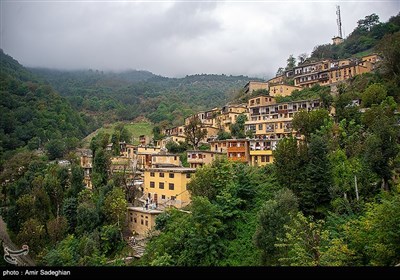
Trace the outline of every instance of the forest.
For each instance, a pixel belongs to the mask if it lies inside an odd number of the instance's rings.
[[[302,141],[291,138],[282,139],[274,152],[275,163],[262,167],[252,167],[222,158],[198,170],[188,185],[193,201],[186,211],[171,209],[158,216],[155,230],[142,259],[125,261],[131,250],[123,239],[126,228],[126,207],[131,194],[124,176],[109,172],[111,154],[105,148],[108,143],[131,139],[123,124],[114,126],[110,133],[100,133],[91,139],[90,146],[93,152],[93,190],[85,189],[78,155],[73,152],[83,138],[106,121],[144,116],[156,123],[166,121],[172,125],[199,108],[208,109],[243,96],[240,89],[249,78],[218,75],[196,75],[178,79],[163,78],[144,71],[120,75],[90,71],[66,73],[62,71],[25,68],[1,50],[0,157],[1,217],[7,224],[9,237],[19,246],[29,243],[29,254],[39,266],[115,266],[120,265],[143,266],[394,266],[400,264],[400,157],[399,151],[400,57],[400,35],[397,16],[389,20],[390,25],[377,23],[363,32],[364,36],[371,37],[376,25],[384,27],[384,34],[367,47],[382,56],[383,60],[377,71],[357,76],[338,86],[337,95],[331,96],[327,87],[318,86],[295,93],[284,101],[315,97],[322,98],[325,107],[315,111],[297,113],[293,120],[293,128],[305,135]],[[189,148],[186,143],[174,148],[180,153]],[[327,110],[331,105],[336,112],[333,118]],[[0,266],[10,265],[1,259]],[[60,159],[69,160],[66,165]]]
[[[90,116],[95,117],[100,123],[107,123],[117,121],[132,120],[143,115],[154,123],[164,122],[169,125],[181,125],[186,117],[198,111],[224,105],[233,98],[237,91],[245,85],[249,79],[256,80],[260,79],[243,76],[235,76],[204,74],[193,75],[182,78],[169,78],[155,75],[149,72],[139,71],[129,71],[117,73],[89,70],[83,71],[67,71],[31,68],[30,70],[40,76],[53,86],[61,95],[65,97],[76,110]]]

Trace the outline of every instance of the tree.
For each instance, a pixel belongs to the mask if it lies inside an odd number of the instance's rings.
[[[212,164],[204,166],[200,169],[198,169],[196,173],[189,183],[188,182],[187,188],[190,192],[192,196],[200,196],[207,197],[210,201],[214,201],[219,193],[229,185],[233,184],[234,172],[232,167],[232,163],[225,158],[219,158],[214,160]]]
[[[77,210],[77,233],[92,232],[100,223],[100,218],[98,210],[97,210],[95,205],[91,202],[83,202],[78,205]]]
[[[231,131],[231,135],[236,138],[239,139],[245,138],[245,123],[247,120],[247,116],[244,114],[239,114],[237,118],[235,123],[231,125],[230,129]]]
[[[63,155],[66,149],[65,145],[63,141],[59,139],[53,139],[49,141],[45,146],[46,149],[50,160],[59,159],[57,158],[62,158]]]
[[[276,77],[283,75],[285,70],[283,67],[279,67],[276,73]]]
[[[27,244],[29,247],[30,252],[36,255],[42,251],[46,244],[46,233],[44,225],[40,223],[37,219],[31,218],[23,223],[21,229],[17,236],[17,240],[20,245]]]
[[[364,154],[365,160],[373,171],[382,179],[382,188],[389,191],[389,181],[392,175],[393,161],[399,151],[397,140],[399,129],[397,125],[397,120],[394,114],[394,109],[389,102],[382,102],[382,104],[378,106],[374,105],[371,109],[365,112],[363,116],[363,122],[368,129],[368,133],[365,142],[365,152]],[[390,96],[388,100],[392,99]]]
[[[326,141],[320,135],[313,135],[308,146],[308,158],[305,173],[306,180],[304,186],[295,193],[299,198],[300,207],[305,214],[310,214],[319,215],[323,214],[323,211],[329,202],[329,189],[332,184],[331,166],[327,156],[328,156],[328,149]]]
[[[190,119],[189,123],[185,127],[185,134],[187,142],[192,145],[194,150],[196,150],[200,142],[205,138],[207,134],[207,130],[203,128],[202,122],[201,122],[200,118],[196,115]]]
[[[283,139],[279,141],[276,148],[273,152],[274,160],[274,164],[276,168],[276,174],[278,181],[282,187],[286,187],[292,190],[297,188],[298,182],[302,180],[302,175],[304,164],[305,155],[303,155],[301,151],[303,149],[298,149],[297,139],[292,137],[288,137]]]
[[[378,83],[374,83],[374,84],[369,85],[365,90],[362,95],[362,103],[363,107],[371,107],[373,104],[378,105],[386,98],[387,94],[387,92],[385,88],[382,84]]]
[[[62,240],[65,236],[67,232],[68,227],[68,223],[66,218],[62,216],[59,216],[47,222],[47,231],[51,241],[54,244]]]
[[[379,50],[383,57],[382,63],[383,67],[383,71],[388,78],[393,78],[397,85],[400,85],[400,31],[393,34],[386,34],[377,46],[378,52]]]
[[[326,239],[327,232],[322,230],[323,222],[321,221],[314,221],[312,217],[307,218],[300,212],[298,212],[297,216],[294,217],[293,222],[289,225],[285,225],[286,232],[283,238],[278,238],[277,247],[283,251],[286,256],[279,258],[280,265],[299,266],[316,266],[320,265],[321,259],[321,249],[324,239]]]
[[[316,133],[316,131],[320,129],[325,123],[330,118],[329,113],[326,109],[319,109],[308,112],[303,110],[294,115],[292,123],[294,129],[300,133],[305,136],[305,141],[308,142],[312,133]]]
[[[290,223],[291,219],[298,211],[298,204],[296,196],[288,189],[282,189],[276,193],[274,199],[267,201],[261,209],[258,215],[258,225],[253,238],[256,245],[263,252],[262,257],[262,263],[268,265],[273,265],[277,264],[278,251],[275,245],[278,241],[279,238],[283,238],[285,233],[284,226]]]
[[[84,187],[83,180],[84,177],[83,170],[79,165],[75,164],[73,164],[71,168],[71,183],[68,195],[73,197],[77,197],[78,193],[83,190]]]
[[[357,29],[359,29],[365,31],[370,31],[372,27],[380,23],[379,20],[379,16],[374,13],[373,14],[366,16],[365,19],[362,19],[357,22],[358,26]]]
[[[296,66],[296,59],[292,54],[288,57],[287,62],[287,64],[285,68],[286,71],[291,70]]]
[[[222,140],[231,139],[231,137],[232,137],[230,133],[225,131],[221,129],[221,131],[220,129],[217,135],[217,140]]]
[[[64,217],[66,217],[68,224],[69,228],[69,232],[74,232],[77,224],[77,208],[78,202],[76,198],[77,197],[70,197],[65,199],[64,198],[63,204],[62,213]]]
[[[104,212],[110,224],[116,224],[118,229],[121,231],[126,217],[127,207],[127,203],[124,192],[120,187],[114,187],[112,191],[109,193],[107,195],[104,202]]]
[[[309,57],[310,56],[306,53],[303,53],[299,55],[298,58],[298,66],[299,66],[305,63],[306,61]]]
[[[96,188],[97,187],[103,186],[107,184],[108,178],[109,168],[111,163],[109,155],[103,150],[105,149],[98,149],[95,155],[93,162],[93,184]]]

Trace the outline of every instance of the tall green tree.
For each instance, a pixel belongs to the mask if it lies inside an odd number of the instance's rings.
[[[236,138],[239,139],[245,138],[246,137],[245,130],[245,123],[247,120],[247,116],[244,114],[239,114],[237,118],[235,123],[231,125],[230,129],[231,131],[231,135]]]
[[[369,133],[365,141],[365,160],[373,171],[382,179],[382,188],[388,190],[389,188],[389,180],[391,179],[393,167],[393,161],[399,151],[399,147],[397,142],[397,138],[399,133],[399,129],[397,125],[397,120],[394,114],[394,108],[388,102],[384,102],[378,106],[374,106],[363,115],[363,121],[367,128]]]
[[[110,158],[110,157],[107,152],[103,149],[98,149],[96,152],[93,162],[93,171],[92,175],[93,185],[96,187],[105,186],[107,183],[109,176],[109,168],[111,163]]]
[[[278,255],[279,257],[278,249],[275,245],[278,241],[279,238],[283,238],[285,233],[284,226],[290,223],[292,219],[292,216],[295,216],[298,210],[298,204],[296,196],[288,189],[282,189],[276,193],[274,199],[267,201],[261,209],[258,216],[258,225],[253,238],[256,245],[262,252],[262,264],[270,265],[274,265],[278,264]]]

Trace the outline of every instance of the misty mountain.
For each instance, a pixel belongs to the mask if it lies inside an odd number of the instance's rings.
[[[89,70],[69,71],[38,68],[30,68],[31,71],[49,83],[67,99],[75,109],[88,115],[95,116],[99,121],[104,123],[119,120],[130,120],[143,116],[155,123],[166,121],[172,124],[182,124],[184,118],[197,111],[223,105],[232,100],[249,80],[260,80],[243,76],[233,76],[210,74],[200,74],[187,76],[183,78],[171,78],[159,76],[150,72],[133,70],[121,72],[106,72],[95,70]]]

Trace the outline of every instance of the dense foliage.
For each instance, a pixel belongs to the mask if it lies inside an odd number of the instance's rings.
[[[60,158],[68,151],[76,147],[82,137],[86,135],[92,127],[90,118],[79,114],[74,111],[65,99],[58,95],[50,86],[45,84],[38,78],[23,67],[15,60],[0,50],[0,66],[1,70],[0,79],[0,169],[5,159],[9,158],[14,151],[19,148],[26,148],[30,150],[45,149],[50,159]]]
[[[400,14],[392,17],[385,23],[379,22],[379,16],[372,14],[358,21],[358,25],[354,30],[344,41],[343,43],[338,45],[328,44],[316,46],[313,51],[310,58],[312,60],[318,60],[328,58],[338,59],[341,58],[347,58],[357,54],[363,54],[363,52],[367,52],[376,47],[376,46],[385,35],[389,35],[400,31]]]
[[[250,78],[243,76],[209,75],[205,74],[188,76],[181,78],[168,78],[155,75],[149,72],[139,71],[131,71],[116,73],[89,70],[85,71],[64,71],[45,69],[30,69],[35,73],[41,76],[63,95],[72,105],[76,109],[89,115],[94,116],[102,123],[118,120],[131,120],[141,116],[145,116],[154,123],[166,122],[170,125],[181,125],[186,117],[198,111],[224,105],[233,98],[237,90],[241,88]]]

